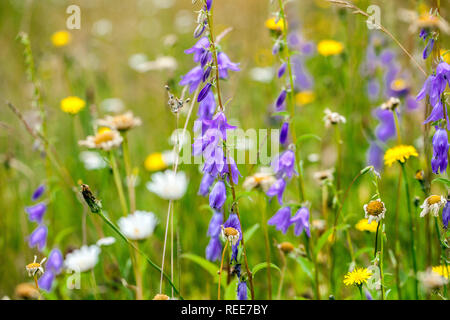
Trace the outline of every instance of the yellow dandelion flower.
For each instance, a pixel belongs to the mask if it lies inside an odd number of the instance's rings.
[[[442,49],[440,51],[440,55],[444,61],[448,64],[450,64],[450,50]]]
[[[156,171],[161,170],[167,168],[167,164],[164,160],[163,154],[159,152],[156,152],[151,154],[145,159],[144,166],[148,171]]]
[[[418,153],[416,149],[412,146],[408,145],[399,145],[394,147],[387,150],[384,156],[384,160],[385,164],[386,165],[390,167],[394,162],[398,161],[402,163],[404,163],[410,156],[418,157]]]
[[[265,25],[267,29],[278,32],[282,32],[286,29],[287,25],[285,26],[283,19],[278,19],[278,22],[276,18],[271,18],[267,20],[266,19]]]
[[[61,47],[66,45],[70,43],[71,39],[71,34],[68,32],[63,30],[61,31],[55,32],[51,37],[52,44],[56,47]]]
[[[432,267],[432,271],[447,279],[449,279],[450,267],[450,266],[440,265],[441,266],[436,266]]]
[[[60,107],[61,105],[61,110],[67,113],[73,114],[77,114],[79,112],[84,108],[86,104],[85,101],[78,97],[74,96],[70,96],[65,98],[61,101]]]
[[[304,91],[297,93],[295,96],[296,103],[301,106],[308,104],[314,101],[315,99],[315,93],[312,91]]]
[[[323,40],[321,41],[320,41],[317,47],[318,52],[322,55],[324,56],[337,55],[343,52],[344,47],[342,43],[334,40]]]
[[[361,219],[355,226],[356,229],[360,231],[363,231],[376,232],[377,226],[379,224],[375,223],[368,223],[368,219]]]
[[[366,268],[356,268],[352,271],[347,273],[344,277],[344,284],[347,286],[355,285],[360,286],[365,283],[366,283],[369,278],[371,277],[372,273]]]

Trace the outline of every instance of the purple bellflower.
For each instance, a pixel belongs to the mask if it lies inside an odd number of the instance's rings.
[[[276,229],[281,231],[285,234],[291,224],[291,208],[289,207],[281,207],[275,214],[275,215],[268,220],[268,224],[276,226]]]
[[[308,237],[310,237],[309,215],[309,209],[305,207],[301,207],[297,212],[290,220],[291,223],[295,224],[294,231],[295,235],[297,236],[301,235],[304,229]]]

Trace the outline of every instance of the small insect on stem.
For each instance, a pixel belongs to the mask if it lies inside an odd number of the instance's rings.
[[[190,99],[190,98],[185,99],[176,97],[175,95],[170,92],[170,88],[167,84],[165,87],[167,91],[169,99],[168,100],[168,104],[170,108],[171,112],[175,113],[176,114],[185,106],[183,105],[189,103]]]

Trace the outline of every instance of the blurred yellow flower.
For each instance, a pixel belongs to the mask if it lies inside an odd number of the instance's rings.
[[[85,101],[78,97],[74,96],[70,96],[65,98],[64,98],[61,102],[60,106],[62,111],[72,114],[76,114],[82,110],[85,106],[86,105]]]
[[[443,60],[448,64],[450,64],[450,50],[442,49],[440,50],[440,54]]]
[[[343,50],[344,48],[342,43],[334,40],[324,40],[320,41],[317,47],[318,52],[322,55],[325,56],[335,55],[340,54]]]
[[[432,267],[432,271],[436,273],[445,278],[449,279],[450,266],[440,265],[441,266],[436,266]]]
[[[356,268],[352,271],[347,273],[344,277],[344,284],[347,286],[355,285],[360,286],[365,283],[366,283],[369,278],[371,277],[372,273],[366,268]]]
[[[112,130],[108,127],[100,127],[99,129],[98,127],[97,133],[100,134],[104,133],[108,131],[110,131]]]
[[[265,25],[267,29],[274,31],[281,32],[285,30],[287,26],[285,26],[282,19],[281,18],[277,20],[276,22],[277,18],[271,18],[267,20],[266,19]]]
[[[304,91],[297,93],[295,96],[296,103],[301,106],[304,105],[308,104],[314,101],[315,99],[315,93],[312,91]]]
[[[403,164],[410,156],[418,157],[418,154],[416,150],[413,146],[407,145],[399,145],[394,147],[387,150],[384,156],[384,160],[385,164],[386,165],[390,167],[394,162],[399,161]]]
[[[156,152],[151,154],[145,159],[144,166],[148,171],[156,171],[161,170],[167,168],[167,164],[164,160],[163,154],[159,152]]]
[[[363,231],[376,232],[377,226],[378,225],[377,223],[373,223],[369,224],[368,221],[368,219],[361,219],[355,226],[356,229],[360,231]]]
[[[71,39],[71,34],[68,32],[63,30],[61,31],[56,32],[51,36],[51,40],[54,46],[57,47],[61,47],[66,45],[70,43]]]
[[[408,85],[407,86],[407,82],[404,79],[400,78],[396,78],[398,79],[393,80],[390,84],[391,89],[396,91],[400,91],[406,89]]]

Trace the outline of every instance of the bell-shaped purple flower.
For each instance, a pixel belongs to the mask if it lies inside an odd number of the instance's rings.
[[[226,190],[225,183],[222,181],[217,181],[213,188],[212,188],[211,192],[209,196],[209,201],[210,207],[214,209],[219,210],[221,209],[226,200]]]
[[[234,184],[238,184],[239,175],[240,176],[242,176],[239,171],[235,161],[233,157],[230,154],[229,156],[224,159],[224,160],[226,163],[226,164],[223,168],[223,170],[219,173],[223,176],[224,174],[228,174],[229,170],[229,166],[231,169],[231,177]]]
[[[291,224],[291,209],[288,205],[287,207],[283,207],[278,210],[275,215],[271,217],[268,221],[268,224],[276,226],[276,229],[281,231],[285,234]]]
[[[428,58],[428,57],[431,53],[433,49],[435,41],[434,38],[430,38],[427,43],[426,47],[424,49],[423,54],[423,58],[424,60]]]
[[[272,161],[272,167],[278,178],[287,176],[286,177],[290,178],[294,175],[292,174],[297,174],[294,168],[295,166],[295,153],[291,150],[287,150],[282,153],[276,156],[275,157]]]
[[[54,272],[54,274],[59,274],[61,271],[63,266],[64,260],[61,251],[58,249],[54,249],[50,252],[46,265],[46,269]]]
[[[219,52],[217,56],[217,60],[219,72],[219,76],[222,78],[228,78],[228,70],[235,71],[240,71],[239,64],[237,63],[233,63],[224,52]]]
[[[197,66],[192,69],[185,75],[184,75],[179,83],[182,86],[189,85],[189,91],[191,95],[197,88],[202,81],[203,73],[203,69],[199,66]]]
[[[304,207],[301,207],[297,212],[290,220],[291,223],[295,224],[294,228],[294,232],[296,236],[300,236],[304,229],[308,237],[310,237],[309,216],[309,212],[308,208]]]
[[[447,230],[450,219],[450,202],[448,201],[447,201],[442,212],[442,219],[444,228]]]
[[[285,144],[287,140],[289,127],[289,123],[288,122],[284,122],[281,128],[280,136],[279,140],[281,144]]]
[[[200,119],[210,120],[213,116],[216,108],[216,104],[213,92],[210,90],[206,96],[199,104],[198,112],[197,114]]]
[[[45,192],[45,188],[46,189],[44,184],[41,184],[33,193],[32,197],[32,201],[36,201],[37,199],[41,197],[41,195]]]
[[[382,168],[383,164],[383,159],[384,153],[382,149],[374,142],[371,142],[367,154],[367,163],[372,166],[378,171]]]
[[[283,195],[286,185],[286,183],[284,179],[280,178],[270,186],[270,188],[266,191],[267,196],[272,197],[277,196],[279,204],[282,205],[282,199]]]
[[[211,9],[213,0],[206,0],[206,7],[209,12],[210,10]]]
[[[194,54],[194,62],[198,63],[199,62],[200,62],[202,56],[206,50],[210,47],[210,43],[208,37],[204,37],[200,38],[194,46],[184,51],[187,54]]]
[[[43,217],[46,211],[47,207],[47,205],[46,204],[41,202],[35,205],[27,207],[25,209],[29,216],[29,220],[33,222],[36,222],[40,224],[42,223]]]
[[[46,244],[48,231],[46,226],[41,225],[35,229],[29,237],[29,247],[32,248],[36,246],[40,252],[44,248]]]
[[[221,231],[221,226],[223,223],[223,215],[221,212],[217,211],[215,211],[210,221],[207,233],[207,235],[211,237],[218,237]]]
[[[226,134],[227,130],[232,130],[236,129],[236,126],[234,126],[230,125],[227,121],[226,115],[222,112],[218,112],[213,118],[213,119],[208,122],[210,128],[214,128],[219,130],[220,131],[222,136],[220,137],[224,140],[228,139]]]
[[[206,248],[206,259],[210,261],[215,261],[221,258],[222,245],[219,238],[217,237],[212,237],[209,242]]]
[[[245,281],[239,281],[237,289],[237,299],[240,300],[247,300],[247,285]]]
[[[439,172],[443,173],[446,171],[448,163],[448,153],[449,147],[447,129],[437,128],[432,140],[433,146],[433,157],[431,161],[432,169],[434,174],[439,174]]]
[[[202,196],[204,196],[208,195],[210,188],[213,183],[215,179],[215,177],[208,173],[205,173],[202,178],[199,189],[198,194]]]
[[[48,292],[51,291],[52,285],[55,278],[55,276],[54,272],[50,270],[46,270],[43,275],[39,278],[38,282],[39,288],[40,288]]]
[[[374,115],[381,121],[375,130],[375,134],[378,139],[384,142],[393,137],[396,135],[395,120],[392,111],[388,110],[384,110],[380,108],[376,108],[374,112]]]

